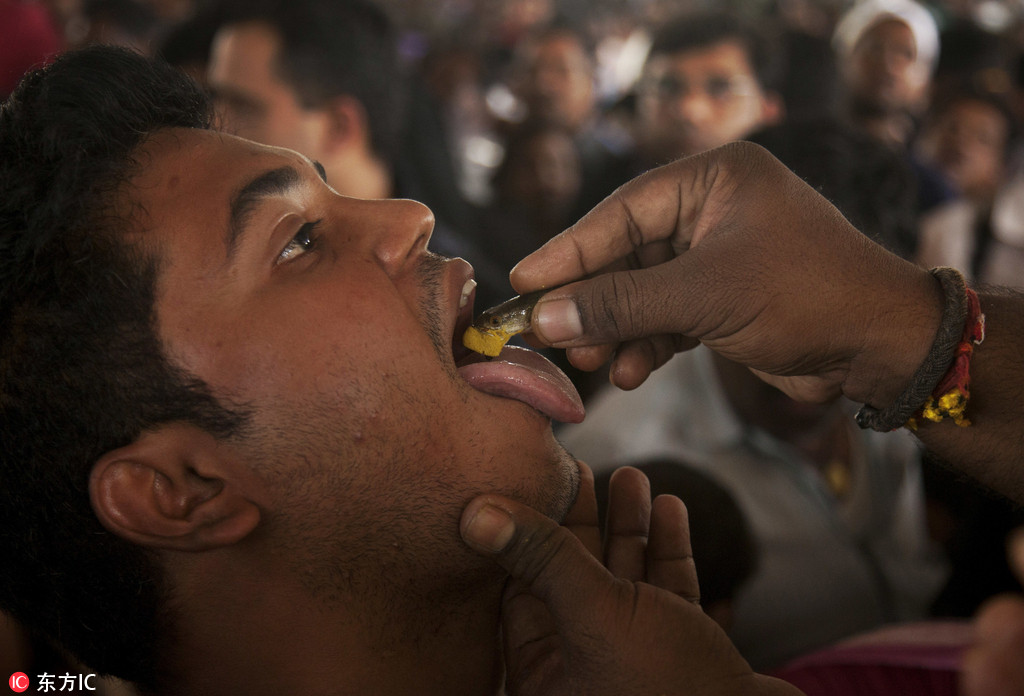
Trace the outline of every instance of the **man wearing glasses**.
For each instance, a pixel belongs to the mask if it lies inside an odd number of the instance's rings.
[[[777,72],[777,53],[766,37],[734,15],[721,12],[683,16],[668,24],[654,37],[637,93],[636,134],[639,171],[675,158],[693,154],[744,138],[756,130],[779,121],[784,113],[781,97],[771,89]]]

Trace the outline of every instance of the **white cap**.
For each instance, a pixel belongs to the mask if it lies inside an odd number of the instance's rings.
[[[909,27],[915,38],[917,53],[917,60],[932,71],[937,61],[939,50],[939,32],[935,18],[928,9],[913,0],[860,0],[844,14],[837,24],[833,39],[833,45],[841,58],[846,58],[851,52],[864,33],[882,21],[893,19],[900,21]]]

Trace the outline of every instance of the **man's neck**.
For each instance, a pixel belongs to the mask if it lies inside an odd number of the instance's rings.
[[[182,617],[174,634],[173,678],[161,692],[178,696],[229,694],[266,694],[299,693],[314,696],[360,693],[419,696],[492,696],[498,692],[503,671],[498,628],[501,581],[467,594],[461,605],[431,606],[424,612],[401,611],[404,621],[388,610],[359,611],[374,603],[355,598],[317,600],[300,588],[263,575],[240,582],[226,582],[212,592],[205,584],[200,600]]]

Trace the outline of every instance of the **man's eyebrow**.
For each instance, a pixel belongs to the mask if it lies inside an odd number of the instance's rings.
[[[293,166],[284,166],[261,173],[246,184],[231,198],[229,222],[225,245],[228,259],[232,257],[240,239],[244,232],[247,220],[260,200],[270,197],[283,195],[300,184],[303,178]],[[312,162],[322,180],[326,181],[326,173],[320,162]]]

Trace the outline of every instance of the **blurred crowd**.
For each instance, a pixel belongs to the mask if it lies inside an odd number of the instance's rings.
[[[367,198],[408,197],[426,202],[435,213],[434,251],[465,256],[477,268],[478,309],[512,295],[506,273],[519,259],[571,224],[623,182],[661,164],[743,138],[759,142],[831,200],[854,225],[894,253],[927,266],[954,265],[975,282],[1024,287],[1024,152],[1018,139],[1024,112],[1024,6],[1011,0],[732,0],[378,0],[390,22],[348,12],[341,0],[279,2],[216,0],[0,0],[0,97],[11,91],[24,72],[63,51],[94,43],[119,43],[174,63],[212,91],[224,129],[253,139],[296,149],[319,161],[339,193]],[[771,669],[837,640],[889,623],[971,615],[988,596],[1019,587],[1006,564],[1003,544],[1022,517],[1012,506],[950,475],[943,465],[924,460],[910,439],[875,441],[852,428],[846,403],[813,409],[784,402],[745,372],[695,351],[637,397],[623,397],[554,355],[576,383],[591,412],[586,424],[562,431],[571,449],[601,473],[625,463],[646,463],[654,485],[689,492],[694,543],[708,605],[756,669]]]
[[[468,249],[495,298],[509,290],[500,276],[520,257],[574,221],[619,184],[653,166],[776,126],[803,133],[808,124],[844,132],[832,139],[865,136],[895,152],[910,166],[911,216],[890,197],[887,209],[863,212],[886,219],[882,230],[864,224],[853,209],[842,212],[899,253],[928,265],[953,264],[983,282],[1018,285],[1024,239],[1013,194],[1022,186],[1016,128],[1024,103],[1024,9],[1009,0],[948,0],[933,3],[861,2],[853,13],[851,0],[687,0],[531,0],[418,2],[379,0],[394,25],[398,62],[370,76],[395,95],[386,112],[396,132],[382,157],[402,194],[425,201]],[[225,4],[214,0],[0,0],[0,95],[7,93],[26,70],[61,51],[93,43],[117,43],[163,57],[206,84]],[[690,68],[675,57],[714,44],[716,32],[745,46],[737,56],[717,56],[713,65]],[[714,73],[700,98],[689,79]],[[231,76],[213,89],[240,97]],[[695,13],[719,22],[719,27],[684,21]],[[899,21],[877,22],[879,14],[890,13]],[[245,134],[245,124],[225,127]],[[882,179],[894,192],[902,185]],[[389,188],[361,193],[397,193]]]

